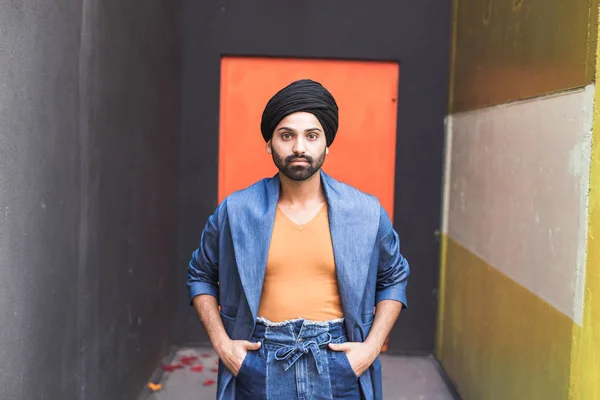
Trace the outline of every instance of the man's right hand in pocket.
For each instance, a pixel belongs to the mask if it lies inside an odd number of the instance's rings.
[[[261,346],[261,342],[254,343],[243,340],[227,340],[217,349],[215,349],[219,357],[229,371],[236,377],[249,350],[250,351],[258,350]]]

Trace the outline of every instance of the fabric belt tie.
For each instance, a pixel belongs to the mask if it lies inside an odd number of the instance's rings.
[[[283,366],[284,370],[287,371],[302,356],[310,352],[312,354],[315,361],[318,373],[321,374],[323,369],[323,363],[321,357],[322,357],[320,348],[329,344],[332,338],[329,333],[324,333],[309,341],[298,340],[298,343],[292,346],[283,346],[276,351],[275,355],[275,359],[279,361],[286,361]]]

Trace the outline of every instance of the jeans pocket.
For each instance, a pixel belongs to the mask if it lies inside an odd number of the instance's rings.
[[[333,397],[332,398],[336,400],[344,399],[348,400],[353,399],[357,400],[361,398],[359,380],[352,368],[345,352],[341,351],[331,351],[330,363],[329,367],[330,383]]]
[[[244,359],[236,377],[235,399],[240,400],[266,400],[266,365],[265,363],[258,354],[258,351],[248,351],[248,352]]]
[[[340,373],[350,379],[358,380],[358,377],[354,371],[348,359],[345,351],[336,351],[330,350],[331,358],[332,361],[337,370],[337,373]],[[344,335],[341,336],[333,339],[332,338],[331,343],[340,344],[347,343],[347,337]]]
[[[340,374],[350,379],[358,380],[358,377],[355,373],[348,359],[345,351],[336,351],[330,350],[330,357],[332,361],[337,374]],[[331,341],[332,343],[339,344],[346,343],[347,341],[345,336],[342,336]]]
[[[341,352],[342,357],[341,358],[346,367],[347,371],[349,374],[349,376],[355,379],[357,379],[359,378],[354,371],[345,352]]]
[[[236,376],[236,379],[240,379],[240,378],[243,374],[244,371],[247,366],[247,362],[250,355],[250,352],[248,352],[244,358]]]

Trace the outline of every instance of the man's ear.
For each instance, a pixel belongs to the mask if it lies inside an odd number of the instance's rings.
[[[329,147],[326,147],[326,154],[330,153],[329,152]]]
[[[266,148],[266,150],[268,154],[272,154],[272,146],[271,141],[270,139],[267,143]]]

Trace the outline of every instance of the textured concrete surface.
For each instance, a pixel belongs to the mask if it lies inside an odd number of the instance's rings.
[[[555,307],[580,325],[582,320],[590,162],[591,134],[593,115],[594,87],[587,88],[535,99],[458,114],[451,116],[452,139],[448,207],[448,236],[510,278]]]
[[[160,0],[101,1],[97,0],[0,0],[0,400],[130,399],[138,393],[173,339],[170,327],[175,287],[176,140],[178,123],[178,77],[175,2]]]
[[[216,397],[216,367],[217,358],[212,350],[188,348],[183,348],[178,350],[173,359],[164,365],[182,367],[169,372],[162,372],[162,376],[150,381],[161,386],[160,390],[152,392],[148,387],[139,400],[210,400]],[[429,357],[411,357],[382,355],[384,396],[386,400],[450,400],[455,399],[447,387],[438,370],[434,359]],[[196,357],[195,361],[185,357]]]

